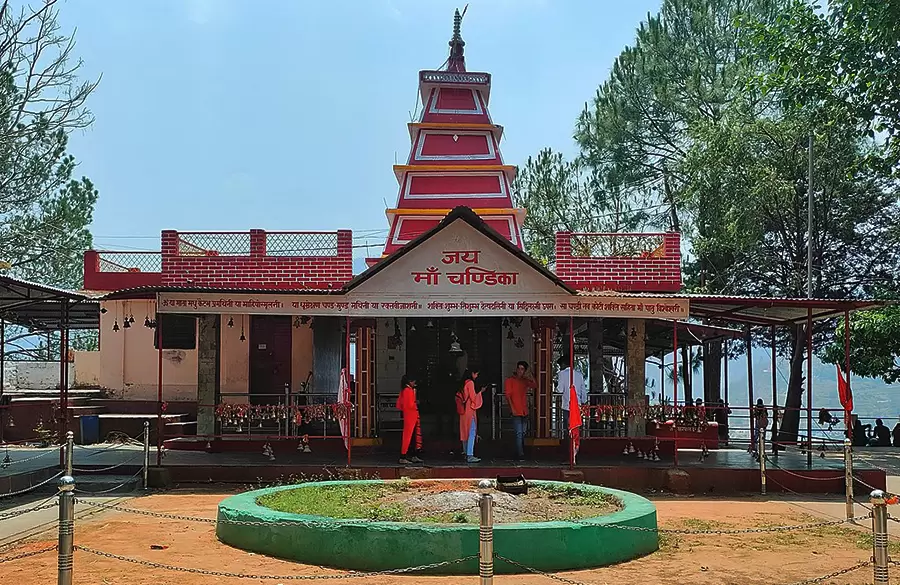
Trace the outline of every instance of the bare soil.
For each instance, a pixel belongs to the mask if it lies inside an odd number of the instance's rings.
[[[683,535],[662,537],[660,552],[612,567],[560,574],[578,584],[649,583],[664,585],[780,585],[815,578],[850,566],[872,556],[866,528],[829,527],[780,533],[725,535]],[[214,525],[180,520],[170,520],[110,511],[76,523],[76,544],[134,559],[176,566],[228,572],[274,575],[335,575],[341,572],[256,555],[231,548],[215,540]],[[660,528],[729,529],[804,523],[818,521],[790,504],[750,498],[739,500],[664,499],[657,502]],[[186,573],[145,566],[79,551],[75,552],[75,584],[84,585],[235,585],[253,583],[284,583],[278,580],[241,579]],[[137,498],[126,505],[130,507],[190,516],[215,517],[216,504],[226,495],[174,493]],[[56,553],[50,553],[0,564],[0,584],[45,585],[56,581]],[[338,581],[354,584],[454,585],[479,582],[477,576],[425,577],[414,575],[359,578]],[[496,576],[497,585],[550,585],[553,581],[541,575]],[[834,585],[859,585],[872,582],[872,568],[868,568],[822,583]],[[53,533],[0,554],[0,561],[7,555],[43,548],[56,542]]]

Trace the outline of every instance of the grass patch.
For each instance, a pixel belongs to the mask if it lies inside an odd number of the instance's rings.
[[[382,503],[378,501],[392,494],[408,489],[408,484],[397,482],[391,483],[331,486],[285,490],[259,497],[257,504],[283,512],[323,516],[340,519],[361,519],[391,521],[404,521],[404,507],[396,503]]]
[[[359,519],[404,522],[419,522],[449,524],[477,524],[480,518],[473,499],[471,506],[444,512],[441,507],[423,508],[417,491],[420,487],[407,479],[382,483],[302,487],[277,492],[258,497],[257,504],[277,511],[342,519]],[[608,514],[622,508],[618,499],[605,494],[566,486],[533,486],[526,495],[518,497],[512,507],[499,506],[495,512],[495,522],[536,522],[552,520],[572,520]],[[449,491],[458,491],[462,486],[448,485]],[[419,502],[413,507],[407,504],[411,497]]]

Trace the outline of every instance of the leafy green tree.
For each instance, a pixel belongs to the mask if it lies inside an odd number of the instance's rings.
[[[555,259],[555,234],[560,231],[579,232],[610,232],[633,231],[648,220],[647,214],[633,206],[629,199],[606,189],[580,160],[568,161],[559,153],[544,148],[536,157],[529,157],[524,166],[520,168],[514,186],[516,204],[529,210],[524,226],[528,251],[547,265]]]
[[[81,283],[81,253],[92,245],[89,227],[98,193],[89,178],[76,178],[76,160],[67,152],[69,132],[89,126],[94,121],[85,103],[98,82],[81,82],[77,76],[82,62],[73,58],[74,38],[61,32],[57,17],[56,0],[45,0],[36,5],[16,9],[5,0],[0,5],[0,264],[2,271],[17,277],[68,288],[78,288]],[[40,338],[31,339],[22,331],[8,326],[6,342],[14,344],[10,353],[28,357],[44,343]]]
[[[828,124],[833,118],[833,112],[850,111],[855,118],[865,121],[872,136],[884,142],[889,165],[900,172],[900,46],[900,2],[878,0],[830,0],[824,11],[810,1],[795,0],[782,17],[773,23],[753,22],[757,50],[770,57],[770,65],[760,77],[762,88],[776,91],[784,102],[794,108],[803,108],[815,113],[820,122]]]
[[[881,144],[866,133],[870,119],[849,100],[836,100],[813,107],[797,102],[793,88],[768,75],[789,65],[779,62],[766,31],[779,31],[797,7],[792,0],[665,0],[659,13],[640,25],[635,42],[616,59],[609,76],[577,120],[575,136],[582,152],[578,163],[599,189],[616,193],[636,205],[649,200],[657,205],[653,220],[662,228],[681,231],[690,248],[685,267],[687,288],[696,292],[806,297],[807,233],[811,233],[814,268],[813,294],[828,298],[860,297],[896,287],[895,278],[900,272],[897,189],[881,159]],[[791,372],[786,405],[790,410],[782,423],[782,441],[796,439],[804,387],[803,372],[806,331],[802,325],[779,333],[779,351],[790,358]],[[807,138],[812,130],[816,139],[813,224],[807,225]],[[814,328],[816,348],[823,348],[834,335],[833,323]],[[539,195],[530,202],[530,213],[540,216],[543,198]],[[556,199],[553,213],[565,217],[568,210]],[[718,348],[706,347],[703,353],[715,356]]]
[[[865,377],[880,378],[890,384],[900,381],[900,305],[891,305],[879,310],[863,311],[852,316],[850,322],[850,366],[853,373]],[[844,337],[845,333],[844,319],[841,319],[836,329],[834,342],[826,348],[823,358],[826,362],[838,364],[844,369],[845,355]]]

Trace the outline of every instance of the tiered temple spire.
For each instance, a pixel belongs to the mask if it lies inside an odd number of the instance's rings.
[[[491,227],[518,247],[522,247],[521,236],[525,210],[513,208],[510,188],[515,176],[515,167],[504,164],[499,148],[503,127],[493,123],[488,110],[492,75],[484,72],[467,72],[461,30],[462,16],[458,9],[454,16],[453,34],[449,43],[450,53],[445,71],[424,70],[419,72],[419,89],[423,108],[418,121],[409,124],[411,148],[406,164],[393,166],[400,188],[396,207],[385,211],[391,226],[382,257],[388,256],[437,224],[456,206],[469,206]]]

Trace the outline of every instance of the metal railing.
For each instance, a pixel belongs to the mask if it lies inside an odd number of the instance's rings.
[[[661,233],[571,233],[571,257],[588,258],[615,257],[638,258],[662,258],[666,252],[665,234]]]
[[[209,257],[222,256],[249,256],[251,252],[251,232],[178,232],[177,256]]]
[[[99,263],[98,272],[105,273],[158,273],[162,271],[162,256],[160,252],[122,251],[109,251],[99,250],[98,255]]]

